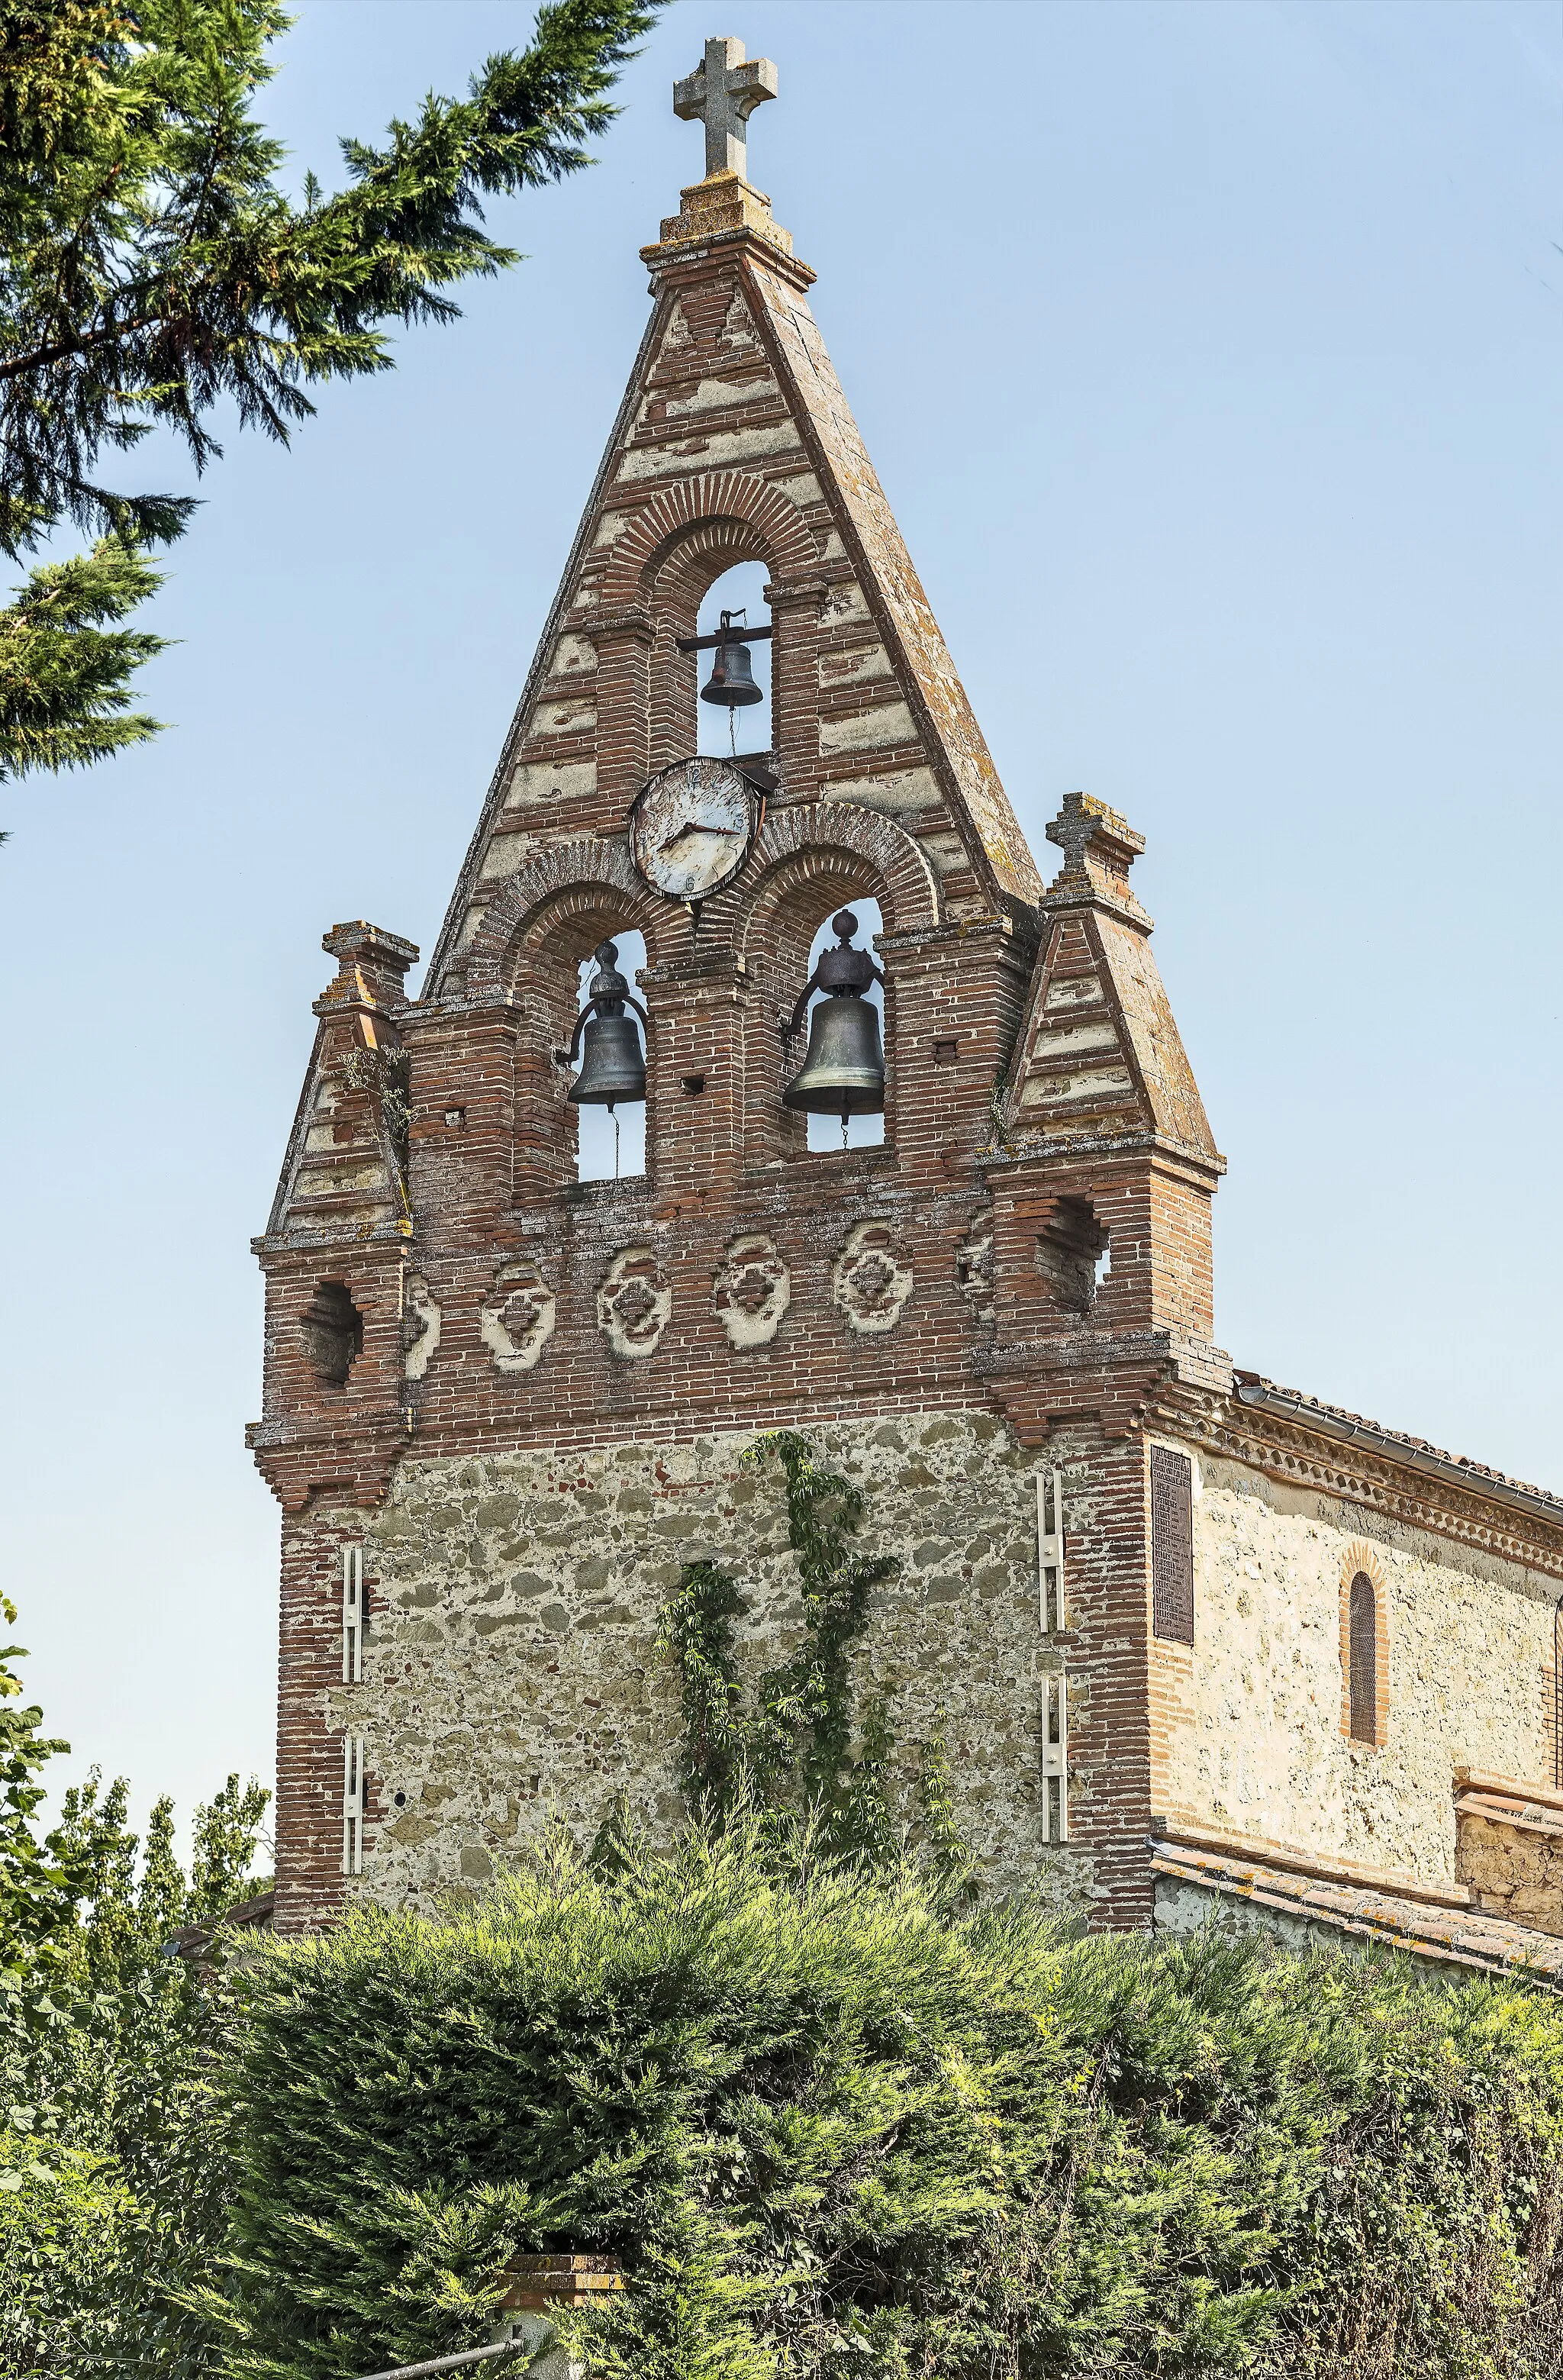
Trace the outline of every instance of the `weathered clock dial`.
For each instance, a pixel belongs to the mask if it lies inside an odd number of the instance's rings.
[[[664,896],[687,901],[701,901],[733,880],[747,857],[757,824],[756,790],[735,766],[719,758],[697,757],[678,760],[648,781],[635,803],[630,822],[632,859],[647,881]]]

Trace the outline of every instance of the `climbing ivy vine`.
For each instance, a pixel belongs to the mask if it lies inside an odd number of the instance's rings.
[[[734,1650],[734,1626],[747,1608],[732,1573],[708,1559],[688,1563],[661,1616],[658,1649],[677,1665],[681,1680],[680,1783],[693,1815],[716,1832],[741,1808],[780,1838],[805,1828],[822,1850],[884,1867],[900,1854],[900,1833],[889,1792],[888,1771],[895,1742],[886,1696],[869,1694],[859,1711],[852,1652],[866,1628],[870,1594],[900,1570],[895,1557],[858,1551],[854,1541],[866,1510],[862,1488],[817,1462],[811,1441],[794,1430],[764,1433],[741,1458],[745,1466],[778,1461],[784,1475],[789,1545],[798,1560],[804,1627],[795,1652],[745,1690]],[[953,1881],[969,1868],[951,1806],[941,1721],[922,1763],[921,1816],[933,1867]]]

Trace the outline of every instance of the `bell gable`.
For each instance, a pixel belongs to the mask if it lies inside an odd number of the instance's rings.
[[[763,564],[774,624],[772,807],[842,800],[895,820],[925,852],[951,915],[974,917],[1030,905],[1041,888],[1035,866],[835,374],[806,298],[813,273],[793,257],[758,192],[733,193],[731,177],[685,192],[685,210],[648,250],[654,310],[430,968],[434,994],[453,979],[497,889],[551,844],[585,832],[615,835],[645,779],[695,747],[697,664],[685,650],[704,589],[737,562]]]

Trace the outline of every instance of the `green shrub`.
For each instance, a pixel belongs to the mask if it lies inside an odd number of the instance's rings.
[[[770,1840],[739,1815],[721,1841],[693,1834],[665,1857],[618,1836],[610,1859],[583,1860],[563,1840],[478,1907],[442,1922],[363,1912],[329,1935],[271,1949],[236,1985],[248,2011],[228,2079],[226,2128],[236,2181],[226,2265],[198,2301],[238,2380],[338,2380],[492,2336],[499,2269],[515,2252],[605,2251],[623,2258],[629,2287],[560,2328],[601,2380],[855,2380],[1217,2373],[1416,2374],[1418,2380],[1531,2380],[1560,2370],[1557,2153],[1563,2124],[1563,2010],[1509,1987],[1439,1988],[1398,1966],[1226,1940],[1072,1939],[1024,1906],[951,1917],[935,1885],[803,1858],[782,1876]]]
[[[130,2196],[109,2162],[14,2129],[0,2131],[0,2369],[12,2380],[35,2373],[61,2379],[106,2349],[115,2324],[107,2305],[135,2210]]]
[[[211,2368],[209,2330],[179,2302],[181,2289],[204,2277],[224,2228],[229,2185],[223,2130],[213,2120],[212,2088],[229,2018],[229,1998],[219,1969],[212,1972],[166,1954],[167,1939],[182,1925],[211,1925],[245,1893],[267,1795],[234,1778],[195,1814],[189,1876],[175,1856],[172,1805],[158,1802],[141,1838],[127,1826],[128,1789],[122,1779],[104,1788],[96,1774],[65,1793],[51,1848],[80,1896],[29,1983],[0,2005],[0,2109],[12,2130],[0,2148],[0,2362],[2,2380],[34,2370],[68,2380],[200,2380]]]

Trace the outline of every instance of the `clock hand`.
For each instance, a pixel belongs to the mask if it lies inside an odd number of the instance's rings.
[[[660,848],[664,853],[672,850],[681,843],[691,837],[710,836],[731,839],[739,833],[740,830],[731,827],[690,821],[674,832]]]

